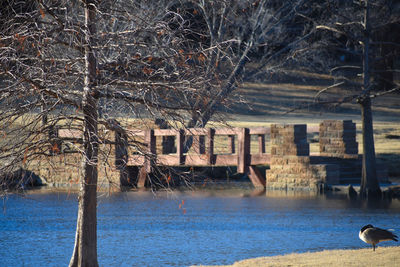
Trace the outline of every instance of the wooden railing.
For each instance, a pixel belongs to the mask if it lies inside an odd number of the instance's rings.
[[[143,136],[149,153],[154,156],[153,161],[160,165],[177,166],[183,165],[192,166],[206,166],[210,165],[219,166],[238,166],[238,172],[242,173],[246,172],[246,168],[250,165],[268,164],[270,159],[269,154],[265,154],[265,134],[269,134],[269,128],[223,128],[219,129],[207,128],[194,128],[192,129],[179,130],[171,129],[158,129],[135,132],[135,136]],[[156,138],[161,137],[169,137],[171,136],[175,137],[176,154],[156,154]],[[227,140],[227,153],[217,154],[214,149],[216,136],[226,136]],[[128,161],[128,166],[141,166],[145,165],[146,157],[142,155],[130,155]],[[258,153],[254,154],[250,154],[250,135],[258,135]],[[184,140],[193,136],[193,148],[190,153],[184,153]],[[236,138],[238,141],[238,149],[236,149],[235,142]]]
[[[155,129],[133,132],[137,136],[142,136],[147,147],[147,151],[152,157],[137,154],[129,155],[127,162],[127,166],[142,166],[139,177],[138,186],[144,185],[147,175],[151,172],[154,165],[173,166],[237,166],[237,173],[247,173],[255,186],[265,186],[265,179],[255,167],[257,165],[264,165],[270,163],[270,154],[265,153],[265,135],[270,133],[270,128],[263,128],[211,128],[173,129]],[[156,148],[157,138],[167,138],[170,137],[175,137],[173,146],[177,149],[175,153],[158,153]],[[216,136],[225,136],[225,146],[226,153],[216,153]],[[257,135],[258,149],[257,153],[251,153],[251,144],[250,140],[252,135]],[[189,152],[185,153],[184,142],[192,137],[192,148]],[[170,151],[171,149],[163,147],[162,151]]]

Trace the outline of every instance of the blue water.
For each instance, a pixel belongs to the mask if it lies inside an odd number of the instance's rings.
[[[184,266],[202,264],[230,264],[241,259],[298,252],[317,251],[328,249],[345,249],[369,247],[357,238],[360,227],[369,223],[385,228],[392,228],[400,233],[400,205],[399,201],[374,205],[350,201],[340,196],[323,196],[271,194],[255,197],[243,197],[243,193],[222,191],[197,191],[166,193],[139,192],[115,193],[110,196],[99,196],[98,213],[98,257],[100,266]],[[3,210],[0,214],[0,266],[67,266],[72,253],[75,233],[77,209],[77,195],[62,193],[34,193],[23,196],[19,195],[11,195],[2,203]],[[398,245],[393,242],[380,243],[381,246]]]

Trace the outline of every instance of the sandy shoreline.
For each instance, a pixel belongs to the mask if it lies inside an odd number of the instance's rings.
[[[400,246],[395,247],[378,247],[375,252],[370,248],[350,250],[327,250],[319,252],[295,254],[291,254],[279,256],[263,257],[251,259],[248,259],[236,262],[232,265],[224,265],[222,266],[245,267],[270,266],[344,266],[380,266],[391,267],[400,266]]]

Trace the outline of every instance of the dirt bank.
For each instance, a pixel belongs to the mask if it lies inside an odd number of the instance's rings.
[[[396,247],[378,247],[375,253],[371,248],[352,250],[330,250],[312,253],[292,254],[281,256],[263,257],[236,262],[232,265],[228,265],[226,266],[243,267],[268,266],[325,266],[380,266],[391,267],[400,266],[400,246]]]

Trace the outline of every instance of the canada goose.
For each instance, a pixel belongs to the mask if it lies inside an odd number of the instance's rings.
[[[359,238],[366,243],[371,244],[372,244],[374,252],[376,247],[376,246],[379,242],[392,240],[397,242],[398,240],[396,235],[391,232],[387,230],[375,227],[373,225],[369,224],[363,227],[362,227],[359,233]]]

